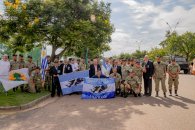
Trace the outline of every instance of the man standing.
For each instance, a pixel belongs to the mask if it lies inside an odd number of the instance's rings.
[[[19,69],[19,64],[17,60],[17,55],[15,54],[13,54],[13,59],[10,63],[10,67],[11,69],[9,70],[13,71],[11,70],[15,70]],[[14,93],[17,89],[17,86],[16,88],[13,88]]]
[[[169,74],[168,85],[169,83],[169,88],[170,96],[172,96],[172,85],[174,84],[175,95],[178,96],[177,91],[178,91],[179,79],[180,67],[175,61],[175,59],[172,59],[170,64],[168,65],[167,72]]]
[[[97,71],[100,70],[101,70],[101,68],[99,64],[98,65],[98,61],[99,60],[95,59],[93,60],[93,64],[90,65],[89,74],[89,76],[90,78],[97,74]]]
[[[165,99],[166,97],[166,90],[167,92],[165,83],[166,77],[166,65],[165,63],[161,61],[161,57],[159,56],[157,56],[157,60],[154,64],[154,74],[153,76],[155,83],[156,97],[158,97],[159,87],[159,83],[161,82],[162,89],[164,94]]]
[[[9,75],[10,67],[10,63],[8,59],[8,55],[6,54],[5,53],[2,57],[2,60],[0,60],[0,76],[5,77],[3,76],[8,76]]]
[[[64,64],[62,68],[62,74],[64,74],[73,72],[72,66],[71,65],[68,60],[65,59],[64,62]]]
[[[23,58],[23,55],[21,53],[19,56],[19,62],[18,60],[19,65],[19,69],[26,68],[27,68],[27,67]],[[22,86],[20,87],[22,92],[24,92],[24,85],[20,85]]]
[[[52,82],[52,78],[50,74],[50,69],[52,68],[53,64],[53,62],[51,62],[51,58],[48,54],[48,56],[46,56],[48,63],[48,65],[46,69],[45,70],[45,81],[44,85],[45,89],[48,89],[48,91],[51,91]]]
[[[57,90],[57,95],[60,97],[61,92],[62,94],[61,89],[59,79],[58,77],[61,72],[60,71],[59,62],[60,61],[56,60],[54,61],[54,65],[51,69],[51,73],[53,80],[52,88],[51,97],[54,97],[56,92],[56,88]]]
[[[29,71],[29,75],[31,75],[32,71],[36,68],[36,64],[32,61],[32,56],[28,56],[28,60],[26,64],[26,66],[27,66]]]
[[[152,92],[152,78],[154,70],[153,62],[149,61],[149,59],[147,55],[145,55],[143,64],[142,65],[143,68],[145,68],[145,70],[143,74],[144,84],[144,95],[147,96],[151,96]]]

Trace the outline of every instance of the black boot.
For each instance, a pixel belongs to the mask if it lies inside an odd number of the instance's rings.
[[[127,98],[128,97],[128,93],[124,93],[124,98]]]
[[[156,91],[156,97],[158,97],[158,91]]]
[[[140,92],[138,95],[140,98],[142,96]]]
[[[123,91],[122,93],[121,91],[120,96],[123,97],[124,95]]]
[[[134,97],[137,97],[138,96],[134,91],[133,93]]]
[[[166,99],[166,93],[164,91],[164,96]]]
[[[170,94],[169,96],[172,96],[172,90],[169,90]]]
[[[175,92],[175,96],[178,96],[177,91],[176,89]]]

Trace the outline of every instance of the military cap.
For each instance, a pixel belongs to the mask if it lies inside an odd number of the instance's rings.
[[[23,57],[23,55],[21,54],[18,55],[21,57]]]
[[[36,66],[35,69],[39,69],[40,71],[40,67],[38,66]]]
[[[32,59],[32,56],[29,55],[28,58]]]
[[[140,61],[138,60],[137,59],[136,64],[140,64]]]
[[[12,56],[17,56],[17,54],[13,54]]]

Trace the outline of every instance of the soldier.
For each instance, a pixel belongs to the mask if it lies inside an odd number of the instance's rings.
[[[19,69],[26,68],[26,65],[24,61],[23,56],[21,53],[19,56],[19,62],[18,60],[19,65]],[[22,92],[24,92],[24,85],[20,85],[22,86],[20,87]]]
[[[32,58],[32,56],[28,56],[28,62],[26,64],[27,68],[28,66],[29,71],[29,75],[31,75],[32,71],[35,69],[36,65],[37,64],[33,63]]]
[[[33,83],[36,93],[40,93],[41,91],[42,86],[43,84],[42,77],[40,72],[40,68],[38,66],[37,68],[36,66],[35,71],[32,72],[31,77]]]
[[[120,86],[121,76],[118,72],[117,74],[117,69],[115,68],[113,68],[113,72],[114,73],[110,74],[110,77],[115,79],[116,91],[116,95],[119,95],[120,93]]]
[[[46,56],[48,62],[48,66],[46,70],[45,68],[45,73],[46,71],[45,75],[45,79],[44,88],[47,89],[49,90],[47,91],[51,91],[52,81],[52,77],[50,73],[50,70],[54,64],[53,63],[52,61],[51,63],[51,57],[50,56]]]
[[[169,88],[170,96],[172,96],[172,85],[174,84],[175,95],[178,96],[177,91],[178,91],[179,79],[180,66],[175,62],[175,59],[172,59],[170,64],[168,65],[167,72],[169,74],[168,85],[169,83]]]
[[[19,65],[19,69],[26,68],[26,66],[25,62],[23,58],[23,55],[21,53],[19,56],[19,62],[18,60]]]
[[[122,94],[124,97],[125,99],[128,95],[128,90],[132,91],[134,95],[134,97],[140,96],[141,98],[141,90],[140,92],[141,88],[140,90],[141,84],[138,77],[136,76],[134,70],[130,70],[132,71],[129,71],[129,74],[125,81],[125,85],[124,88],[121,88]]]
[[[165,63],[161,61],[161,57],[159,56],[157,56],[156,59],[158,61],[154,62],[154,73],[153,77],[155,82],[155,85],[156,97],[158,97],[159,87],[159,83],[161,82],[162,89],[164,94],[165,99],[166,97],[166,92],[167,92],[165,83],[166,77],[166,65]]]
[[[79,63],[79,71],[83,71],[86,70],[86,65],[84,59],[81,59]]]
[[[17,55],[15,54],[13,54],[13,59],[10,63],[10,68],[11,72],[13,70],[15,70],[19,69],[19,64],[17,60]],[[14,93],[16,91],[18,87],[14,88],[13,89]]]

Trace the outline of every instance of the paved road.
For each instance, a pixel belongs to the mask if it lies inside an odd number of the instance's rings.
[[[82,100],[79,95],[66,96],[59,98],[51,98],[31,109],[23,111],[17,112],[8,112],[4,113],[0,112],[0,129],[3,130],[66,130],[195,130],[195,77],[187,75],[181,75],[180,80],[180,84],[179,97],[174,97],[176,96],[166,98],[166,99],[162,97],[162,90],[159,98],[151,97],[143,97],[139,98],[129,97],[126,99],[119,97],[109,100]]]

